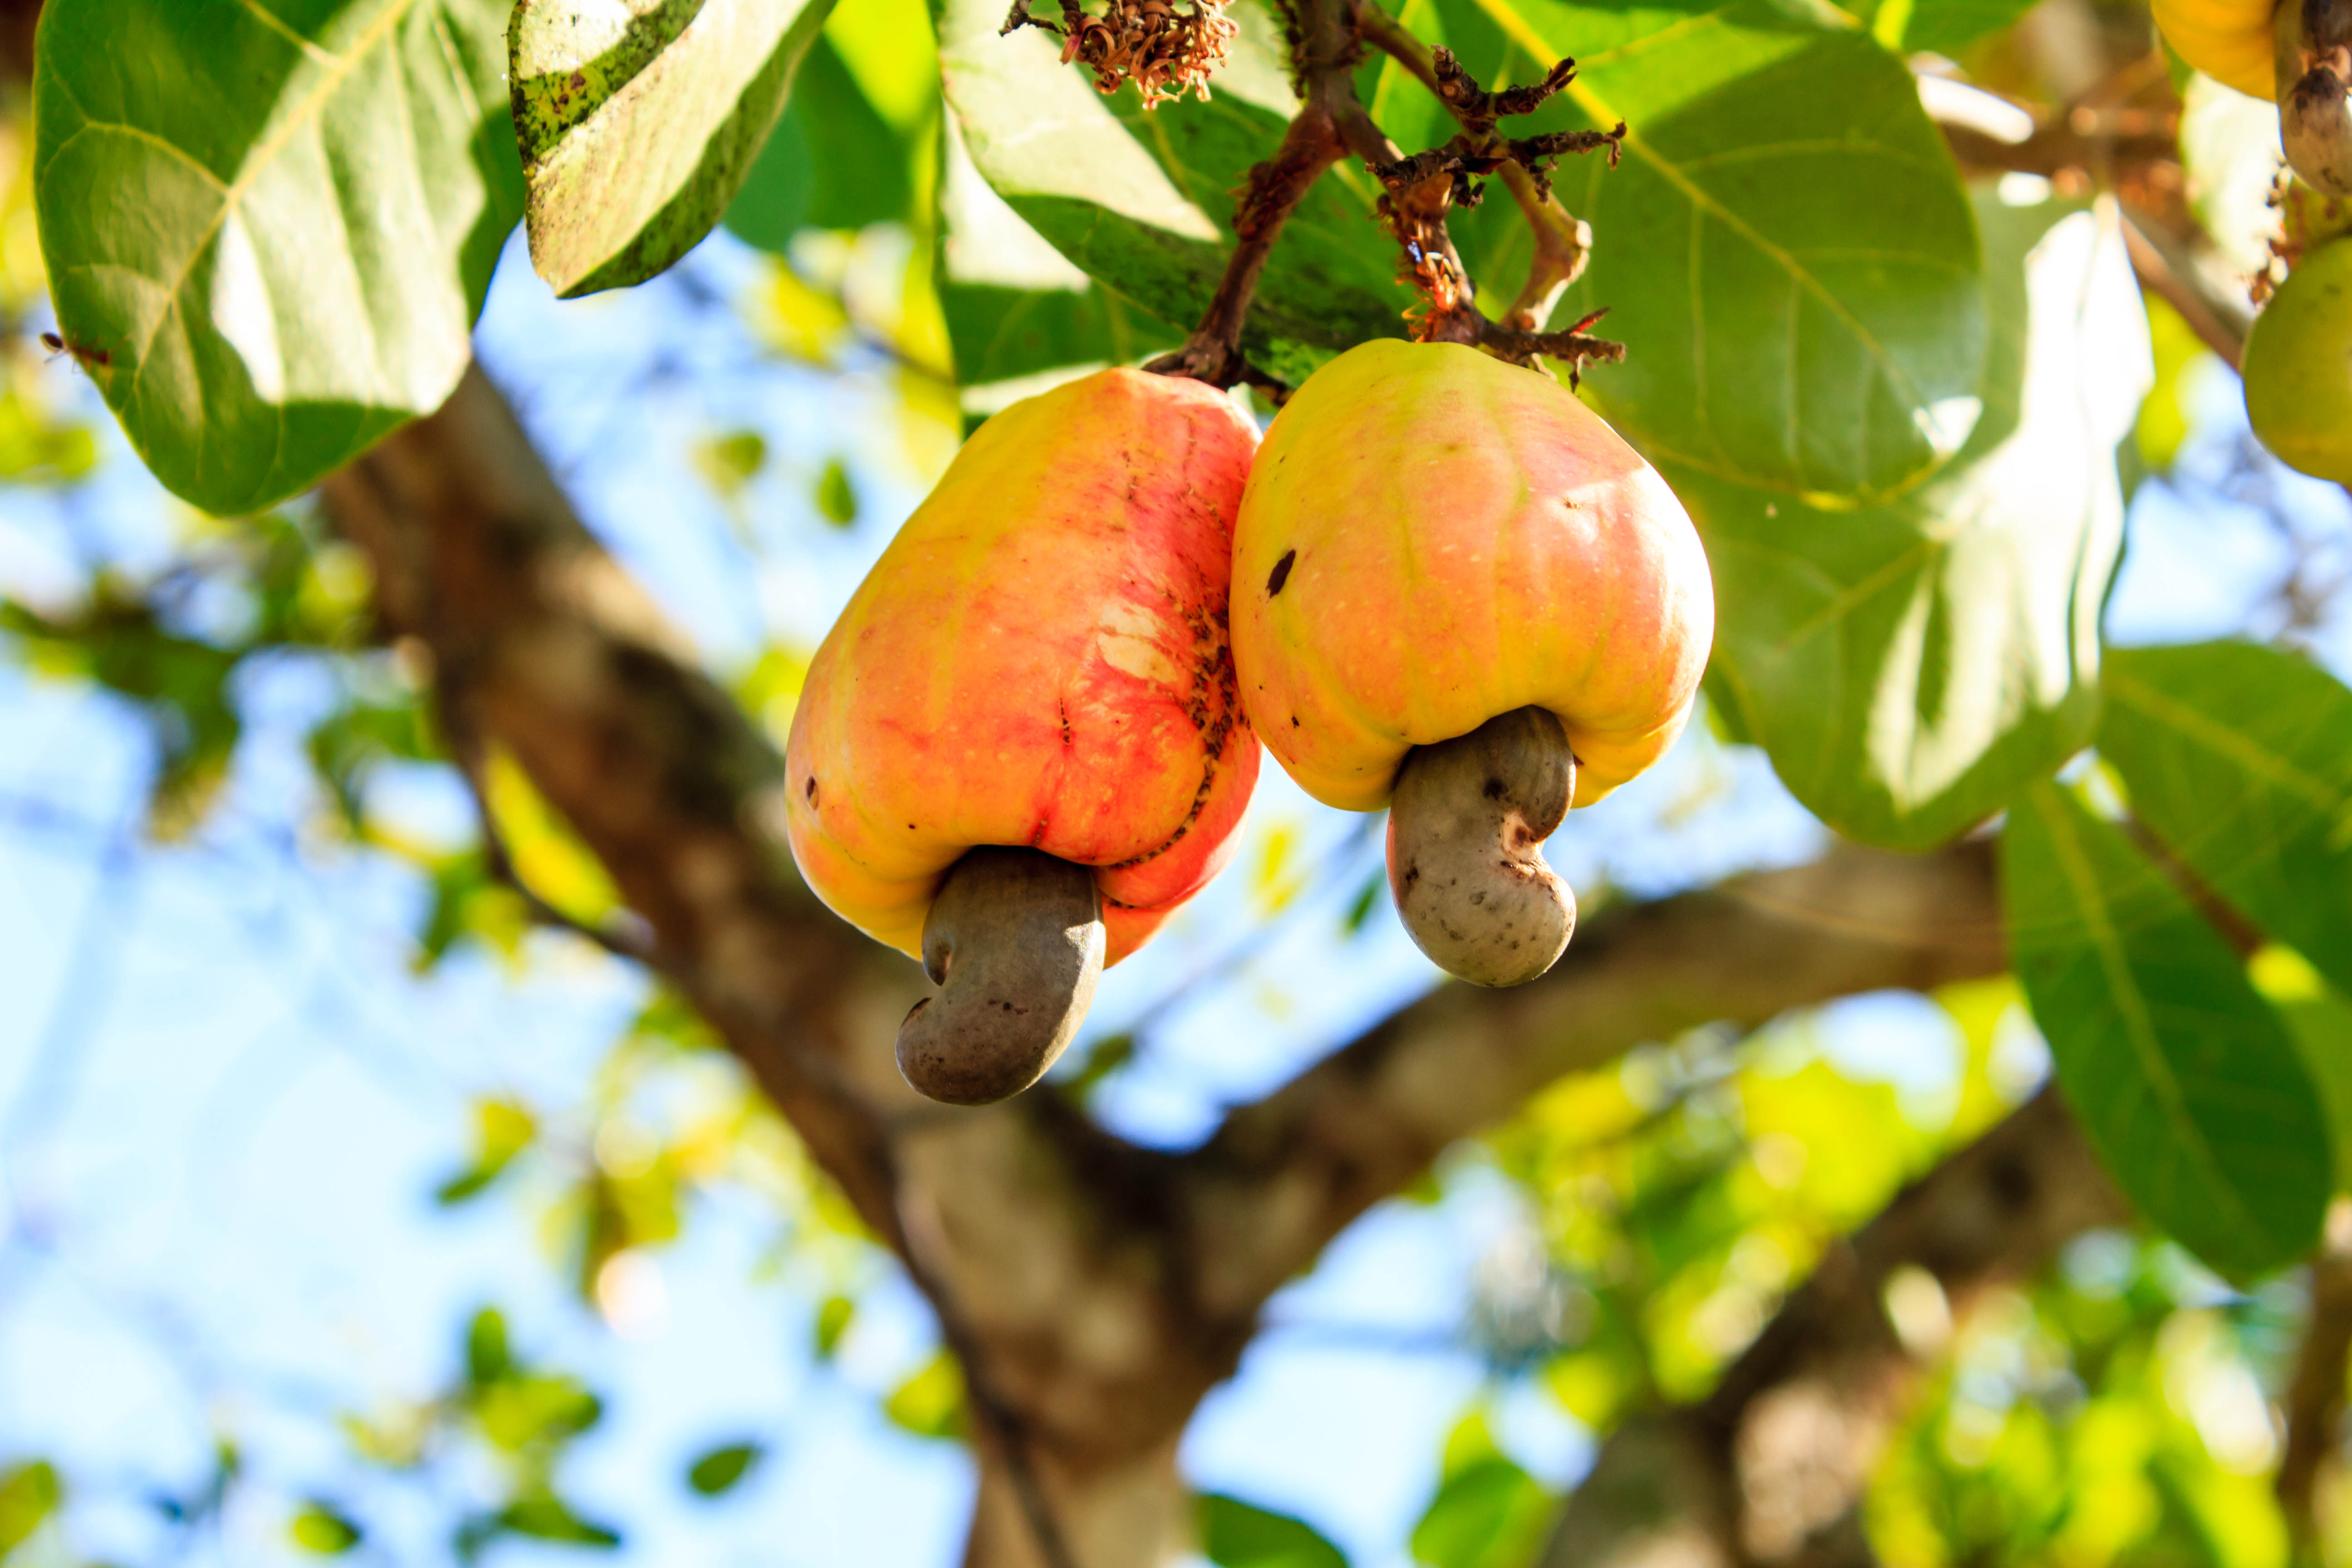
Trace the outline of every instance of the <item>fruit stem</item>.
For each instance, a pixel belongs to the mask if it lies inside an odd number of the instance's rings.
[[[1092,869],[1030,848],[985,846],[971,849],[950,869],[926,919],[922,939],[925,968],[941,992],[915,1005],[899,1028],[896,1046],[898,1068],[910,1085],[928,1098],[955,1105],[983,1105],[1007,1098],[1035,1082],[1066,1048],[1089,1007],[1104,961],[1106,935]]]
[[[1528,225],[1534,247],[1528,280],[1503,318],[1503,326],[1525,331],[1541,331],[1560,295],[1581,275],[1591,247],[1591,225],[1574,216],[1531,169],[1515,158],[1504,161],[1496,172]],[[1396,60],[1454,116],[1481,154],[1495,152],[1494,113],[1496,95],[1481,91],[1448,51],[1433,49],[1372,0],[1354,0],[1352,10],[1359,34],[1366,42]],[[1550,76],[1544,84],[1556,91],[1565,79],[1554,86]],[[1506,102],[1504,110],[1517,112],[1517,104]]]
[[[1205,314],[1183,347],[1146,363],[1146,371],[1199,380],[1223,388],[1244,381],[1267,388],[1279,401],[1287,396],[1287,386],[1247,363],[1240,349],[1240,336],[1260,276],[1288,216],[1321,174],[1338,161],[1345,150],[1327,115],[1311,100],[1292,121],[1274,158],[1253,167],[1236,204],[1233,223],[1237,244]]]
[[[1576,762],[1561,721],[1546,710],[1530,705],[1491,719],[1466,735],[1411,750],[1400,770],[1391,805],[1387,847],[1390,880],[1400,915],[1421,951],[1456,977],[1486,986],[1514,986],[1538,978],[1556,962],[1574,932],[1574,894],[1543,859],[1542,844],[1563,820],[1572,799]]]

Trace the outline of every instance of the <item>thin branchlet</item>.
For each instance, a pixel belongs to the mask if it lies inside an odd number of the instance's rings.
[[[1549,132],[1528,138],[1507,139],[1502,145],[1509,159],[1528,171],[1540,197],[1549,198],[1551,192],[1551,175],[1560,156],[1589,153],[1606,149],[1608,166],[1613,170],[1620,163],[1628,126],[1622,121],[1606,132],[1591,130]]]
[[[1493,129],[1496,120],[1531,113],[1562,89],[1575,78],[1576,65],[1572,58],[1560,58],[1540,81],[1492,92],[1482,88],[1448,48],[1438,47],[1432,52],[1438,95],[1465,128],[1476,133]]]

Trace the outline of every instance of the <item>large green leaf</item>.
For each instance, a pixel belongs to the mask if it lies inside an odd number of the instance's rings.
[[[2143,1213],[2222,1273],[2241,1281],[2293,1261],[2315,1241],[2333,1181],[2333,1155],[2318,1089],[2281,1018],[2254,990],[2234,952],[2162,874],[2121,835],[2055,785],[2043,782],[2019,800],[2002,837],[2001,872],[2015,969],[2052,1050],[2061,1085],[2102,1161]]]
[[[1220,1494],[1205,1494],[1195,1501],[1202,1553],[1217,1568],[1349,1568],[1346,1554],[1313,1527],[1296,1517],[1269,1510],[1237,1498]]]
[[[2107,709],[2097,741],[2130,788],[2133,809],[2196,873],[2269,933],[2298,950],[2341,991],[2352,995],[2352,690],[2303,658],[2254,645],[2226,643],[2110,652]]]
[[[1957,57],[1970,45],[2007,27],[2032,8],[2033,0],[1861,0],[1846,7],[1886,47],[1906,53],[1927,51]]]
[[[1181,342],[1185,330],[1138,309],[1076,268],[992,189],[973,166],[959,135],[949,137],[941,205],[940,300],[960,383],[971,387],[1113,363],[1131,363]]]
[[[1446,1477],[1411,1536],[1414,1560],[1429,1568],[1519,1568],[1530,1561],[1553,1509],[1553,1500],[1522,1468],[1498,1453],[1471,1461]]]
[[[502,71],[500,0],[266,0],[198,6],[184,0],[49,0],[38,34],[36,64],[36,198],[43,253],[60,323],[144,460],[169,489],[215,513],[255,510],[310,486],[407,418],[438,406],[469,359],[471,324],[521,202]]]
[[[1000,37],[1005,9],[999,0],[946,0],[938,23],[947,95],[974,167],[1022,218],[1087,274],[1141,311],[1188,331],[1212,298],[1229,254],[1234,195],[1252,166],[1273,154],[1294,110],[1278,28],[1259,0],[1238,0],[1231,11],[1243,34],[1214,79],[1213,101],[1182,100],[1145,110],[1132,88],[1104,98],[1079,68],[1062,66],[1053,39],[1031,28]],[[1369,217],[1377,192],[1360,167],[1327,173],[1293,214],[1262,278],[1244,342],[1253,360],[1294,381],[1332,353],[1370,337],[1400,335],[1410,296],[1396,281],[1394,246]]]
[[[730,231],[754,246],[782,255],[799,228],[856,229],[878,222],[908,218],[914,195],[913,147],[872,105],[833,46],[822,36],[813,44],[796,79],[790,105],[751,168],[724,220]]]
[[[1701,526],[1716,579],[1719,616],[1711,684],[1734,728],[1768,750],[1788,787],[1832,826],[1859,839],[1901,847],[1934,845],[1999,810],[2017,789],[2088,743],[2096,717],[2099,609],[2120,548],[2125,505],[2114,458],[2151,376],[2146,321],[2113,213],[1984,203],[1995,328],[1978,428],[1958,461],[1934,481],[1889,505],[1835,512],[1669,466],[1669,475]]]
[[[2352,1192],[2352,1006],[2305,962],[2284,948],[2271,948],[2257,955],[2250,969],[2258,990],[2274,1005],[2301,1052],[2305,1066],[2318,1088],[2335,1150],[2335,1180],[2337,1192]]]
[[[1596,233],[1591,262],[1559,313],[1610,306],[1607,332],[1629,344],[1628,359],[1589,378],[1591,400],[1653,456],[1736,482],[1839,502],[1894,496],[1948,459],[1971,433],[1987,345],[1978,237],[1956,168],[1903,65],[1834,8],[1740,0],[1709,10],[1656,5],[1589,9],[1542,0],[1442,0],[1447,39],[1481,79],[1530,80],[1561,56],[1580,60],[1579,79],[1541,112],[1516,123],[1535,130],[1629,125],[1622,166],[1591,158],[1560,170],[1558,194]],[[1509,203],[1493,200],[1462,227],[1482,284],[1507,292],[1524,262]]]
[[[794,76],[835,0],[635,0],[588,6],[576,0],[516,0],[508,37],[514,103],[527,182],[527,223],[534,268],[565,298],[637,282],[664,270],[709,233],[726,213],[784,108]]]

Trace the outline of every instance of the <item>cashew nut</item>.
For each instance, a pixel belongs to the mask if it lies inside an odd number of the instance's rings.
[[[1400,914],[1420,949],[1447,972],[1475,984],[1496,987],[1521,984],[1544,973],[1565,950],[1574,929],[1573,893],[1542,858],[1542,843],[1562,822],[1572,796],[1576,763],[1559,719],[1543,708],[1525,707],[1494,718],[1468,734],[1411,751],[1403,763],[1392,794],[1387,843],[1390,879]]]
[[[922,935],[925,968],[941,994],[917,1003],[898,1029],[896,1049],[898,1068],[910,1085],[930,1099],[956,1105],[982,1105],[1007,1098],[1036,1082],[1071,1041],[1092,1000],[1105,957],[1106,935],[1092,869],[1030,848],[980,847],[970,850],[951,868],[929,912]]]

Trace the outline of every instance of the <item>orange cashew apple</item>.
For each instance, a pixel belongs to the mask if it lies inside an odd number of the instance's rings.
[[[1300,786],[1326,804],[1362,811],[1390,804],[1389,869],[1400,912],[1422,949],[1449,972],[1483,984],[1517,984],[1544,973],[1564,949],[1574,924],[1574,898],[1541,858],[1540,846],[1571,806],[1592,804],[1655,762],[1685,725],[1712,638],[1713,596],[1706,560],[1690,519],[1656,471],[1565,386],[1462,345],[1377,341],[1344,353],[1311,376],[1275,419],[1251,473],[1236,527],[1232,637],[1244,704],[1261,737]]]
[[[789,840],[803,872],[825,904],[872,936],[921,957],[942,994],[918,1005],[898,1035],[898,1064],[917,1089],[953,1103],[986,1103],[1034,1082],[1075,1033],[1100,968],[1129,954],[1223,865],[1257,773],[1257,749],[1236,694],[1226,623],[1233,522],[1256,442],[1256,427],[1229,399],[1201,383],[1113,368],[1015,404],[980,426],[877,562],[814,656],[786,745]]]

